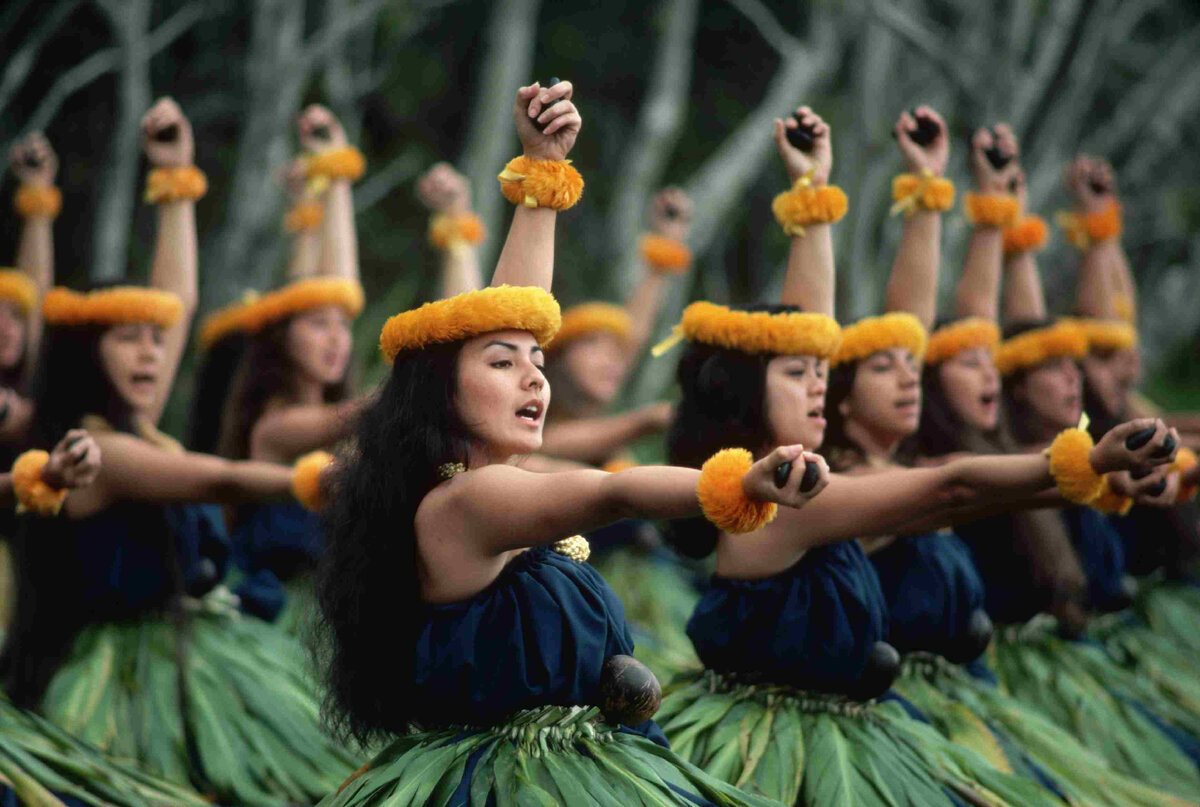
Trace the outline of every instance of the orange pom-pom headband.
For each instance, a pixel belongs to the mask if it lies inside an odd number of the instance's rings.
[[[934,175],[927,169],[919,175],[909,174],[900,174],[893,179],[892,190],[893,204],[890,210],[892,216],[904,211],[906,215],[912,215],[918,208],[933,211],[944,211],[953,206],[955,195],[955,188],[952,181]]]
[[[482,242],[486,237],[486,227],[478,216],[468,213],[462,214],[437,214],[432,217],[429,224],[428,237],[430,244],[439,250],[445,250],[460,244],[474,245]]]
[[[194,166],[155,168],[148,173],[144,198],[147,203],[157,203],[187,200],[196,200],[204,196],[207,191],[207,182],[205,174]]]
[[[509,202],[533,208],[548,207],[559,211],[568,209],[577,203],[584,189],[584,182],[578,171],[568,161],[535,160],[521,155],[510,161],[498,176],[503,194]]]
[[[692,255],[690,249],[683,243],[674,239],[654,234],[644,234],[641,239],[639,249],[642,259],[651,269],[666,274],[680,274],[687,271],[692,262]]]
[[[609,333],[626,342],[631,336],[633,327],[632,319],[627,311],[622,307],[606,303],[595,302],[574,306],[563,312],[560,327],[557,334],[547,349],[559,348],[575,338],[596,333]]]
[[[877,317],[869,317],[843,328],[841,346],[833,361],[834,365],[861,360],[879,351],[894,348],[906,348],[920,361],[924,356],[928,340],[927,332],[916,317],[904,312],[893,312]]]
[[[836,223],[847,213],[848,203],[846,195],[839,187],[828,185],[817,188],[811,185],[811,175],[805,175],[796,180],[791,190],[781,193],[775,197],[772,203],[772,211],[787,236],[804,236],[804,227],[819,223]]]
[[[1057,221],[1065,231],[1070,243],[1080,250],[1087,250],[1092,244],[1118,237],[1122,231],[1122,211],[1119,203],[1114,200],[1100,210],[1085,214],[1063,212],[1058,214]]]
[[[732,310],[726,306],[701,301],[690,304],[684,311],[680,324],[674,327],[671,335],[652,349],[653,355],[660,356],[684,339],[691,341],[753,354],[764,353],[778,355],[809,355],[827,359],[836,354],[842,338],[842,330],[835,320],[822,314],[794,312],[775,313]]]
[[[981,226],[999,227],[1003,228],[1012,226],[1017,220],[1020,214],[1020,208],[1017,198],[1010,194],[983,194],[967,193],[964,198],[965,212],[968,219],[971,223]]]
[[[296,281],[282,288],[260,296],[249,295],[242,301],[223,308],[206,318],[199,336],[201,346],[206,348],[235,330],[253,334],[270,324],[309,310],[330,305],[338,306],[351,317],[357,317],[365,304],[362,286],[357,281],[334,277],[315,277]]]
[[[28,314],[37,301],[37,288],[33,281],[25,274],[13,269],[5,268],[0,270],[0,301],[5,301],[15,304],[23,314]]]
[[[388,320],[381,333],[380,346],[383,354],[390,362],[402,351],[422,348],[431,344],[454,342],[495,331],[506,330],[530,331],[543,348],[552,341],[561,324],[561,313],[558,303],[550,293],[539,287],[521,287],[502,285],[472,291],[425,304],[418,308],[395,315]]]
[[[43,317],[48,324],[62,326],[103,325],[147,322],[169,328],[179,322],[185,309],[179,297],[172,293],[152,288],[132,286],[122,286],[82,293],[58,286],[46,293],[42,306]]]
[[[1039,251],[1044,247],[1048,237],[1048,229],[1046,223],[1040,216],[1030,215],[1020,219],[1013,225],[1003,230],[1003,247],[1005,252],[1010,254],[1034,251]]]
[[[1131,324],[1118,320],[1106,320],[1090,318],[1070,318],[1070,322],[1080,328],[1087,338],[1089,350],[1104,350],[1108,351],[1133,349],[1137,344],[1137,331]]]
[[[969,317],[949,324],[936,330],[930,335],[925,357],[926,364],[936,364],[949,359],[964,351],[985,347],[993,350],[1000,341],[1000,330],[994,322],[980,317]]]
[[[37,185],[20,185],[14,197],[14,208],[19,216],[26,218],[37,216],[53,218],[57,216],[61,210],[62,202],[61,192],[57,187]]]
[[[1030,368],[1054,358],[1064,357],[1081,358],[1086,354],[1088,346],[1087,336],[1081,328],[1069,321],[1060,321],[1052,325],[1027,331],[1004,341],[996,348],[995,359],[997,367],[1003,376],[1020,370]]]

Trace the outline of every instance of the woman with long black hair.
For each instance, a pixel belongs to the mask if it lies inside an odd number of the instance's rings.
[[[2,666],[6,693],[19,705],[36,706],[48,719],[105,751],[138,761],[154,774],[236,803],[274,805],[314,799],[332,788],[353,765],[353,753],[322,734],[301,647],[264,622],[236,614],[237,601],[220,587],[229,550],[218,509],[198,505],[285,499],[294,487],[293,472],[286,466],[188,453],[156,428],[185,345],[196,296],[197,258],[193,202],[205,192],[205,178],[193,164],[191,125],[173,101],[161,99],[143,120],[144,149],[152,166],[145,197],[156,206],[158,225],[150,287],[116,286],[81,293],[58,287],[47,294],[42,308],[46,324],[35,394],[38,414],[33,444],[49,445],[53,436],[84,424],[103,451],[104,463],[93,485],[68,497],[59,518],[22,517],[16,536],[18,595],[13,628],[6,638]]]

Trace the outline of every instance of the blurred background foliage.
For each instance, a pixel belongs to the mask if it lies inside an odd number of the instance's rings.
[[[144,168],[138,149],[137,122],[155,97],[169,93],[181,103],[197,131],[197,162],[209,175],[210,193],[198,207],[204,311],[279,281],[284,257],[282,169],[296,150],[293,120],[307,102],[330,105],[369,159],[368,175],[355,188],[363,279],[369,303],[356,329],[358,354],[369,380],[383,372],[374,343],[386,316],[430,298],[438,261],[425,244],[426,213],[414,200],[412,184],[429,163],[448,159],[471,177],[476,205],[492,232],[483,256],[488,272],[508,222],[493,177],[517,148],[510,117],[517,85],[556,75],[573,81],[586,124],[573,157],[588,181],[584,201],[560,222],[556,290],[564,304],[624,295],[636,277],[635,244],[651,194],[665,183],[683,186],[695,199],[696,271],[675,286],[658,327],[664,335],[689,299],[744,302],[777,295],[787,245],[768,207],[786,181],[772,154],[769,121],[806,102],[826,117],[835,130],[835,179],[851,196],[851,212],[836,231],[839,317],[848,320],[877,310],[901,228],[887,217],[891,176],[903,168],[890,131],[900,110],[928,102],[944,114],[953,132],[951,177],[966,190],[966,140],[974,127],[1007,119],[1022,139],[1033,210],[1049,218],[1068,203],[1061,187],[1061,168],[1077,150],[1104,155],[1115,164],[1126,214],[1125,242],[1140,284],[1144,355],[1150,392],[1171,408],[1200,408],[1200,150],[1200,5],[1182,0],[826,0],[814,3],[738,0],[567,3],[531,0],[7,0],[0,12],[0,145],[32,129],[44,129],[60,156],[65,207],[55,230],[59,282],[146,277],[153,233],[151,212],[138,201]],[[1053,311],[1070,309],[1078,259],[1058,234],[1040,260]],[[631,402],[668,395],[673,360],[644,361],[628,390]],[[963,256],[967,230],[959,213],[946,217],[942,291],[950,292]],[[178,434],[190,387],[186,366],[166,425]],[[15,254],[16,220],[0,222],[0,258]],[[0,192],[15,190],[9,174]]]

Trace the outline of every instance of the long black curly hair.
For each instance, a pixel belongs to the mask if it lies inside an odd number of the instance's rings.
[[[337,732],[365,743],[402,729],[418,714],[407,692],[414,675],[414,655],[421,606],[414,518],[421,500],[439,483],[438,467],[446,462],[467,462],[469,433],[454,404],[461,341],[399,353],[380,393],[360,418],[354,445],[341,460],[341,469],[332,488],[324,522],[328,548],[321,561],[317,587],[320,615],[314,638],[318,662],[327,679],[326,718]]]

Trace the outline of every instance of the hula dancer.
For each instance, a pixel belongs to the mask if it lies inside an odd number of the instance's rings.
[[[292,490],[314,492],[319,468],[303,463],[307,478],[281,465],[190,454],[156,428],[183,350],[196,294],[196,247],[193,204],[204,193],[204,176],[192,163],[192,132],[175,102],[163,98],[144,118],[145,150],[153,166],[146,197],[157,205],[158,231],[150,288],[123,285],[82,293],[59,288],[47,293],[43,308],[46,326],[36,396],[38,434],[55,435],[85,423],[103,452],[104,463],[93,485],[68,497],[58,519],[24,515],[17,531],[18,606],[2,659],[6,693],[20,706],[36,706],[53,722],[110,754],[138,761],[151,773],[236,804],[277,805],[312,800],[329,791],[356,763],[352,751],[324,736],[318,726],[318,707],[300,646],[263,622],[236,614],[236,601],[218,587],[229,550],[217,508],[195,506],[200,502],[227,504],[285,498]]]
[[[559,307],[550,294],[556,213],[576,203],[583,181],[566,160],[581,124],[568,81],[546,88],[536,84],[518,90],[514,113],[524,152],[500,172],[502,191],[517,207],[491,286],[395,315],[384,328],[380,345],[394,366],[381,392],[361,418],[356,449],[338,473],[328,518],[330,543],[319,591],[327,647],[331,704],[343,728],[361,740],[388,737],[392,744],[321,804],[334,806],[440,804],[763,805],[776,803],[742,793],[671,754],[651,718],[658,702],[657,682],[635,661],[621,604],[586,560],[587,542],[575,535],[624,517],[673,518],[708,513],[742,523],[760,523],[780,504],[798,508],[820,490],[796,491],[805,454],[790,445],[753,464],[745,454],[723,454],[706,472],[666,467],[535,473],[513,466],[514,459],[538,450],[550,391],[542,371],[543,349],[560,327]],[[795,463],[784,487],[774,485],[777,465]]]

